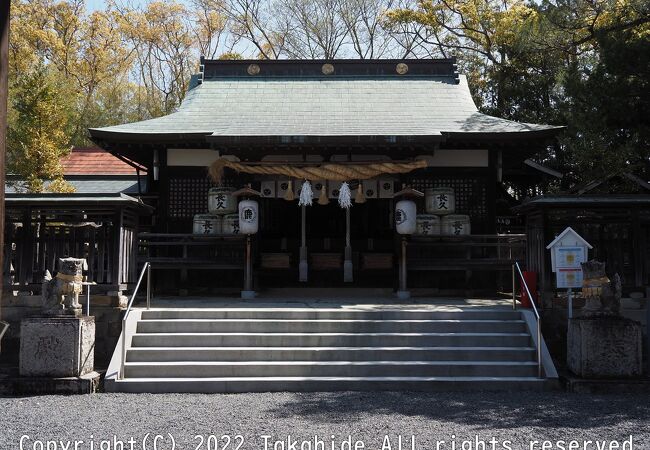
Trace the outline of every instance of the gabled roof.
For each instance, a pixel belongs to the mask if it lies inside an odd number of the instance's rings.
[[[604,177],[586,182],[575,186],[567,192],[571,194],[582,195],[589,192],[610,181],[617,178],[622,178],[641,188],[642,192],[650,191],[650,183],[635,175],[629,172],[613,172]]]
[[[536,138],[553,136],[561,127],[514,122],[480,113],[472,100],[466,78],[456,74],[454,60],[346,61],[204,61],[203,72],[195,87],[188,92],[178,111],[163,117],[134,123],[89,130],[92,137],[100,141],[128,141],[132,139],[162,139],[183,136],[201,137],[208,142],[223,142],[237,138],[270,137],[419,137],[444,141],[445,136],[462,135],[485,136],[506,135]],[[398,73],[400,64],[407,66],[407,73]],[[328,63],[335,72],[326,76]]]
[[[134,210],[140,213],[150,213],[154,210],[151,206],[144,204],[141,200],[122,193],[8,193],[5,198],[6,207],[28,206],[32,206],[36,208],[45,209],[73,207],[83,210],[86,208],[106,206],[123,206]]]
[[[60,162],[63,167],[65,176],[72,175],[136,175],[136,170],[130,165],[104,150],[97,147],[75,147],[68,156],[62,158]]]
[[[571,234],[576,238],[578,242],[590,249],[594,247],[590,244],[575,231],[571,227],[567,227],[564,231],[559,234],[553,241],[546,246],[546,249],[550,249],[563,239],[566,235]]]
[[[136,177],[114,176],[75,176],[65,177],[66,182],[73,186],[76,194],[116,194],[121,193],[135,195],[146,190],[146,178],[140,179],[140,187]],[[5,192],[8,194],[20,194],[25,192],[26,188],[21,180],[10,179],[5,185]],[[45,180],[44,185],[46,191],[51,182]]]
[[[556,178],[563,178],[564,175],[562,173],[536,162],[529,158],[524,160],[524,164],[539,171],[547,174]]]

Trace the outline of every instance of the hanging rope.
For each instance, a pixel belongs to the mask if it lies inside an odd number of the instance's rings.
[[[258,162],[252,163],[233,162],[224,158],[219,158],[209,166],[209,174],[215,182],[220,183],[223,177],[224,168],[229,168],[238,172],[260,175],[279,175],[312,181],[325,180],[340,181],[369,179],[384,174],[400,174],[427,167],[426,161],[422,160],[395,162],[375,162],[352,164],[327,163],[319,165],[305,165],[300,163],[268,164]]]

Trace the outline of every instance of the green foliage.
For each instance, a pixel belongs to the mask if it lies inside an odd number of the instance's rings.
[[[564,80],[567,99],[566,116],[568,127],[564,143],[574,162],[574,179],[601,178],[613,171],[631,171],[646,179],[650,178],[650,42],[647,36],[639,35],[634,28],[621,31],[597,34],[595,41],[598,48],[599,58],[594,64],[586,67],[573,65]]]
[[[442,56],[457,56],[460,71],[467,73],[476,103],[486,113],[518,121],[566,125],[567,129],[558,144],[539,157],[542,162],[565,173],[564,187],[576,182],[592,180],[613,172],[632,171],[649,178],[650,63],[650,8],[645,0],[558,0],[532,1],[420,0],[414,8],[390,11],[387,18],[394,23],[416,23],[427,28],[431,37],[428,42]]]
[[[242,55],[240,53],[229,51],[231,52],[226,52],[220,55],[219,55],[218,59],[223,60],[240,60],[244,59]]]
[[[13,83],[12,98],[13,115],[8,132],[8,172],[22,176],[25,181],[25,189],[30,192],[43,192],[45,180],[53,180],[47,189],[57,192],[70,192],[74,189],[63,180],[63,173],[59,159],[69,153],[69,122],[70,112],[62,87],[57,84],[55,78],[42,66],[32,72],[17,78]]]

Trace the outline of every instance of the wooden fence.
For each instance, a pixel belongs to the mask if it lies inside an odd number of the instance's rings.
[[[19,221],[9,217],[5,227],[5,248],[3,278],[5,289],[39,292],[44,275],[48,271],[52,274],[56,273],[58,259],[65,257],[85,258],[87,263],[87,280],[96,282],[100,290],[122,290],[130,283],[134,282],[137,275],[137,224],[126,220],[118,213],[114,215],[95,217],[87,217],[82,221],[65,221],[65,217],[23,215]]]

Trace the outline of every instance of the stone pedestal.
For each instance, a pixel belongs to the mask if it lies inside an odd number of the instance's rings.
[[[29,318],[21,320],[20,361],[19,374],[24,377],[79,377],[94,371],[95,327],[95,321],[93,316],[76,317],[64,317],[37,317]]]
[[[577,375],[584,378],[620,378],[642,376],[642,329],[641,324],[632,320],[620,317],[605,316],[603,317],[587,317],[570,319],[567,340],[567,363],[570,370]]]

